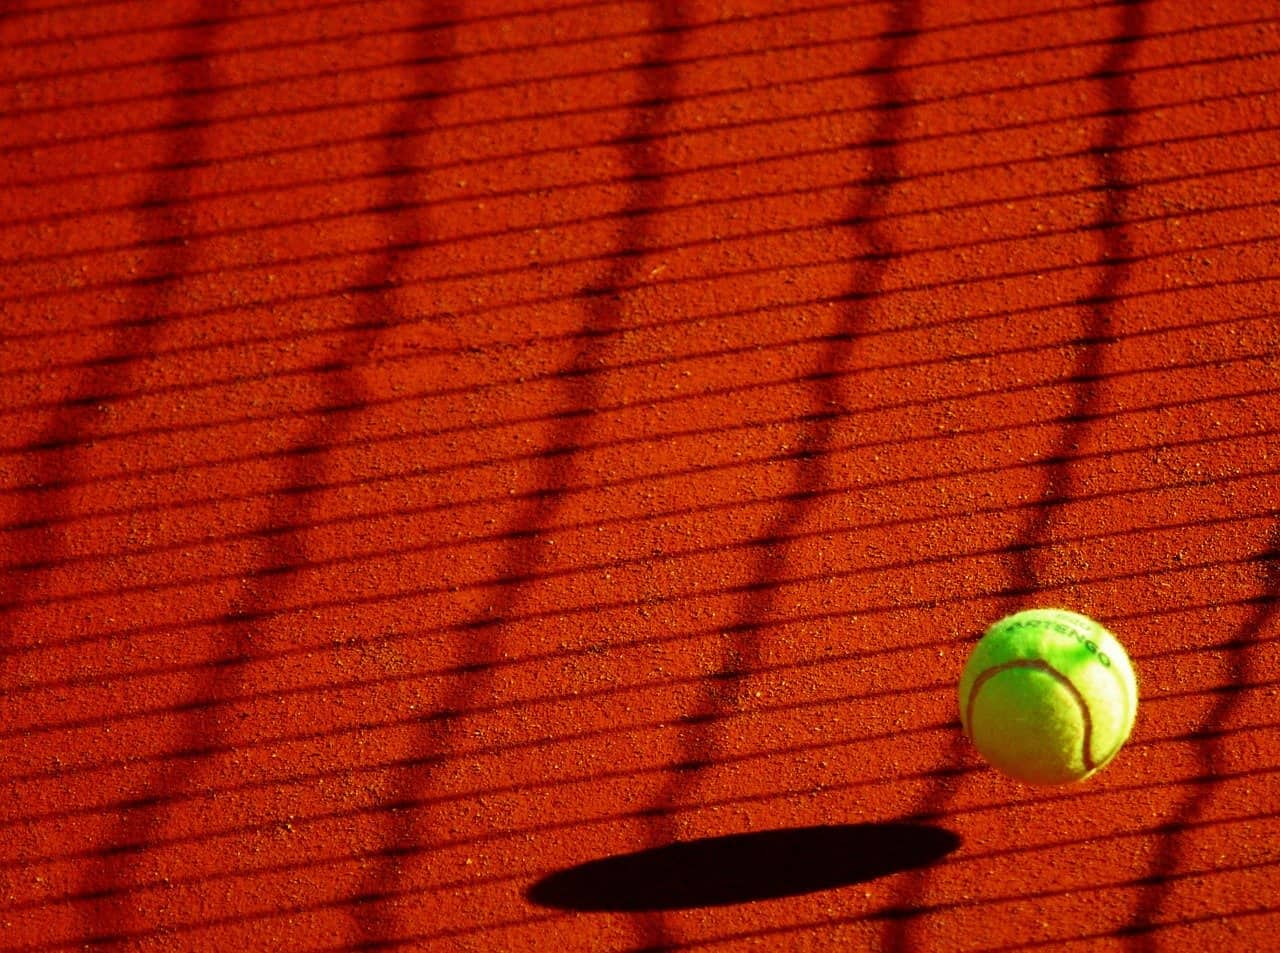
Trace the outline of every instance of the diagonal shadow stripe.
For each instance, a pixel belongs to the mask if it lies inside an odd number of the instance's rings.
[[[419,126],[423,111],[411,100],[397,115],[394,134],[400,144],[387,152],[385,167],[389,170],[414,167],[416,149],[412,138],[419,129],[431,129],[441,101],[454,93],[460,75],[456,59],[458,32],[463,25],[461,14],[463,3],[452,0],[428,1],[418,6],[423,24],[431,23],[432,17],[443,17],[428,33],[419,35],[412,61],[417,71],[425,71],[431,78],[428,84],[431,109],[427,109],[426,122]],[[370,275],[370,287],[384,286],[390,291],[389,300],[395,300],[391,280],[394,262],[413,246],[425,244],[410,215],[402,214],[399,219],[407,226],[389,236],[384,250],[385,264],[378,275]],[[386,206],[409,209],[415,198],[420,202],[423,189],[418,179],[392,176],[386,180],[390,183],[401,183],[388,191]],[[358,908],[352,913],[354,927],[361,937],[378,937],[384,926]],[[392,876],[395,869],[385,863],[373,867],[376,877]],[[386,827],[394,833],[397,825],[396,814],[389,814]],[[411,314],[398,314],[399,322],[412,321]],[[374,403],[365,394],[365,405],[372,407]],[[316,439],[325,443],[329,438],[318,434]],[[334,408],[344,406],[339,401]]]
[[[842,416],[840,409],[845,403],[838,373],[849,364],[851,354],[895,251],[877,220],[883,211],[887,194],[901,171],[896,144],[903,131],[906,93],[896,70],[920,27],[920,12],[917,3],[904,3],[893,9],[880,33],[881,49],[865,68],[854,71],[870,79],[878,117],[866,143],[851,143],[850,149],[874,144],[868,180],[877,184],[859,190],[846,219],[860,229],[869,254],[857,257],[839,332],[832,335],[810,377],[811,413],[793,464],[793,492],[752,543],[757,557],[752,573],[757,584],[750,586],[738,610],[738,620],[723,631],[720,668],[706,676],[698,705],[686,716],[676,771],[648,809],[648,842],[652,851],[678,842],[677,811],[693,797],[702,770],[716,762],[723,715],[741,704],[745,678],[761,664],[761,640],[765,623],[776,615],[778,591],[771,583],[786,557],[788,539],[796,535],[820,493],[830,481],[828,450]],[[676,940],[660,906],[642,922],[641,943],[644,949],[669,949]]]
[[[5,651],[14,643],[27,593],[40,585],[40,566],[61,557],[68,549],[65,536],[54,529],[70,495],[67,491],[87,475],[86,451],[100,425],[99,404],[131,389],[130,379],[148,351],[159,348],[165,322],[165,290],[138,288],[121,310],[130,315],[131,331],[122,327],[111,338],[106,351],[80,373],[69,396],[49,410],[55,411],[33,442],[62,448],[55,452],[20,457],[16,468],[20,474],[19,498],[12,500],[15,510],[41,527],[39,533],[14,545],[14,562],[34,568],[6,572],[0,593],[0,630]],[[171,231],[179,227],[169,203],[186,190],[184,181],[176,181],[168,187],[149,192],[138,207],[148,210],[141,214],[146,234]],[[196,134],[176,135],[170,155],[198,153],[202,139]],[[186,255],[183,251],[167,248],[157,254],[157,267],[167,270],[184,267]],[[0,666],[0,683],[9,684],[9,665]],[[199,68],[184,70],[183,80],[190,80]]]
[[[580,329],[581,343],[562,375],[565,412],[557,422],[545,453],[539,458],[538,493],[526,501],[513,520],[499,578],[509,580],[495,595],[494,604],[464,625],[453,687],[437,702],[435,715],[423,721],[411,744],[415,750],[434,757],[456,745],[456,713],[471,707],[474,699],[491,688],[495,666],[501,659],[508,623],[525,591],[520,581],[529,577],[546,558],[540,538],[566,502],[565,488],[574,482],[577,451],[588,441],[595,408],[600,404],[605,380],[587,372],[603,364],[614,335],[625,326],[625,316],[618,302],[618,289],[638,280],[651,228],[641,210],[659,205],[664,187],[662,162],[654,150],[652,133],[675,95],[675,74],[669,65],[683,45],[684,9],[679,3],[652,0],[650,17],[657,42],[634,69],[644,86],[643,106],[634,110],[629,132],[620,139],[631,182],[623,219],[631,224],[619,234],[617,249],[600,278],[579,292],[585,318]],[[361,937],[352,950],[378,949],[393,943],[401,931],[396,907],[388,902],[398,895],[397,881],[403,856],[426,850],[440,835],[420,829],[430,821],[408,812],[390,813],[386,838],[360,894],[349,899]],[[434,772],[420,768],[400,770],[388,799],[390,804],[412,803],[416,791],[431,788]]]
[[[355,427],[356,414],[346,413],[337,421],[332,413],[319,413],[299,444],[305,453],[286,454],[288,492],[278,495],[260,535],[271,541],[261,558],[261,572],[252,575],[267,582],[260,587],[251,582],[237,599],[237,607],[223,621],[224,656],[214,665],[184,718],[187,742],[210,752],[229,749],[230,728],[221,720],[210,717],[212,707],[237,693],[244,661],[251,660],[256,637],[261,635],[261,621],[282,598],[290,567],[305,562],[307,513],[317,504],[318,496],[301,491],[321,484],[329,460],[323,451],[328,435]],[[104,850],[104,865],[114,872],[114,883],[87,890],[102,896],[118,913],[100,919],[87,941],[107,944],[135,934],[127,921],[129,875],[155,837],[164,805],[172,801],[172,794],[197,788],[196,770],[207,767],[207,758],[184,766],[176,764],[161,772],[151,785],[152,796],[140,798],[124,815],[110,849]],[[355,320],[334,342],[335,356],[320,380],[325,392],[319,403],[329,407],[363,407],[370,403],[362,374],[381,330],[402,318],[387,301],[369,302],[376,315]],[[387,147],[386,165],[397,166],[412,161],[416,144],[401,132],[428,112],[446,78],[429,77],[426,93],[401,93],[401,108],[391,117],[383,141]],[[386,286],[396,258],[393,248],[415,237],[419,226],[409,215],[394,222],[387,253],[371,261],[365,279]],[[389,203],[407,202],[411,181],[387,178]],[[429,35],[433,47],[438,35]]]
[[[1232,690],[1222,693],[1200,723],[1208,729],[1197,737],[1201,770],[1205,775],[1216,776],[1228,770],[1220,743],[1211,733],[1229,722],[1246,697],[1245,686],[1256,679],[1266,652],[1274,659],[1275,653],[1262,634],[1280,619],[1280,521],[1272,529],[1266,548],[1259,553],[1256,562],[1260,570],[1260,599],[1252,616],[1243,623],[1229,644],[1225,667]],[[1216,792],[1213,786],[1189,792],[1175,811],[1160,845],[1153,858],[1144,889],[1138,896],[1128,925],[1121,933],[1126,939],[1126,947],[1138,953],[1156,953],[1162,947],[1154,934],[1169,903],[1190,848],[1184,834],[1201,820]]]
[[[44,443],[63,446],[60,451],[36,457],[45,467],[68,468],[67,457],[74,458],[87,448],[91,427],[84,419],[100,399],[127,387],[131,362],[156,347],[156,340],[163,329],[171,299],[167,287],[137,289],[142,301],[128,310],[145,315],[130,335],[122,330],[120,344],[125,354],[137,355],[121,361],[103,360],[78,390],[79,399],[67,403],[66,422],[44,435]],[[178,89],[211,83],[208,53],[216,41],[216,29],[198,28],[175,36],[174,87]],[[156,182],[136,206],[150,233],[170,233],[182,227],[174,217],[174,200],[189,189],[189,175]],[[173,97],[174,131],[167,154],[176,159],[204,153],[208,136],[201,107],[179,96]],[[116,905],[92,906],[80,911],[84,936],[93,937],[106,923],[108,930],[127,930],[133,922],[131,912]],[[97,890],[103,883],[121,886],[135,879],[136,872],[127,861],[121,864],[87,864],[77,874],[83,890]],[[167,270],[186,267],[191,253],[180,246],[158,246],[159,266]],[[104,840],[103,849],[120,837],[127,840],[141,834],[136,815],[122,817]],[[58,512],[62,493],[41,494],[41,511]],[[231,0],[222,0],[210,6],[213,13],[229,10]],[[47,542],[44,559],[57,550],[58,543]],[[172,769],[160,768],[162,777]]]
[[[1099,423],[1098,409],[1102,394],[1105,347],[1116,338],[1112,310],[1121,296],[1128,269],[1135,256],[1123,227],[1126,197],[1129,192],[1121,162],[1121,149],[1135,108],[1125,68],[1147,30],[1147,0],[1126,0],[1106,57],[1093,76],[1105,89],[1108,119],[1101,140],[1092,150],[1104,199],[1097,223],[1099,239],[1099,278],[1091,294],[1082,302],[1087,308],[1083,339],[1092,343],[1080,354],[1075,377],[1078,382],[1072,411],[1050,458],[1055,461],[1047,470],[1041,501],[1014,552],[1009,612],[1038,591],[1039,575],[1034,560],[1051,538],[1050,526],[1059,506],[1071,499],[1071,469],[1087,429]],[[884,932],[884,948],[891,953],[907,953],[914,948],[911,919],[891,919]],[[914,817],[942,813],[960,791],[957,785],[941,782],[926,793]],[[895,908],[907,911],[919,904],[927,886],[927,873],[908,878],[894,903]],[[949,764],[961,764],[967,743],[957,731],[945,758]]]
[[[359,414],[317,414],[296,444],[295,452],[282,454],[286,492],[275,495],[266,520],[254,534],[268,544],[256,558],[258,570],[250,573],[220,627],[221,654],[207,669],[207,676],[183,714],[181,732],[185,745],[211,753],[234,750],[235,723],[219,715],[227,700],[243,693],[243,673],[267,635],[261,622],[280,601],[292,578],[280,570],[306,562],[306,531],[310,512],[322,502],[318,493],[304,492],[322,485],[330,462],[325,450],[332,435],[350,432],[356,425]],[[98,915],[88,942],[105,943],[130,932],[126,886],[136,880],[140,857],[156,839],[174,794],[203,789],[199,775],[213,767],[211,757],[165,764],[149,784],[149,792],[124,811],[104,853],[111,871],[105,887],[95,888],[111,907],[109,916]],[[363,311],[334,342],[334,355],[314,383],[324,391],[322,406],[360,408],[371,401],[362,375],[381,330],[401,320],[389,298],[378,302],[374,317]],[[430,112],[441,78],[429,77],[423,90],[389,120],[383,137],[386,165],[395,166],[412,160],[415,143],[402,131]],[[418,238],[418,223],[408,214],[391,220],[387,252],[371,260],[364,278],[368,283],[389,286],[396,248]],[[388,204],[407,204],[412,198],[407,180],[387,179]],[[429,43],[434,46],[435,34],[428,33]]]
[[[58,473],[73,480],[85,469],[91,436],[97,428],[97,402],[129,389],[131,379],[146,352],[160,348],[169,302],[168,289],[139,287],[128,296],[121,309],[132,316],[109,341],[110,353],[88,368],[76,383],[73,395],[42,431],[39,442],[62,445],[63,451],[34,456],[21,462],[29,471],[23,496],[28,515],[36,514],[50,526],[25,540],[18,553],[35,567],[68,551],[68,539],[51,528],[68,501],[67,485],[58,486]],[[191,176],[181,175],[150,185],[133,209],[147,235],[170,234],[182,227],[175,216],[177,198],[189,190]],[[211,31],[197,31],[177,37],[175,76],[177,86],[209,84],[205,55],[213,38]],[[175,131],[166,151],[171,160],[202,154],[207,139],[201,114],[178,96],[174,101]],[[42,571],[37,569],[7,574],[0,620],[7,643],[20,625],[22,594],[39,585]],[[164,270],[185,269],[189,252],[178,246],[155,246],[153,266]],[[84,929],[92,932],[97,921],[96,912],[83,912]],[[77,875],[92,879],[99,871],[84,870]],[[4,683],[9,683],[9,665],[4,665]]]

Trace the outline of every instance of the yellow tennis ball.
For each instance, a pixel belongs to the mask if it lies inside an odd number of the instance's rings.
[[[1135,674],[1125,650],[1112,634],[1090,618],[1064,609],[1023,610],[993,623],[974,648],[959,680],[959,707],[964,731],[987,761],[1006,775],[1032,784],[1051,785],[1084,780],[1113,760],[1133,729],[1138,698]]]

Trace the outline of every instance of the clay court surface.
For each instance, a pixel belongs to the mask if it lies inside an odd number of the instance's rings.
[[[0,28],[0,949],[183,951],[1029,950],[1280,951],[1280,12],[1273,1],[766,0],[243,0],[10,0]],[[1132,740],[1110,767],[1082,785],[1035,789],[987,768],[960,732],[954,686],[972,643],[1000,615],[1033,605],[1066,606],[1103,620],[1134,656],[1143,700]]]

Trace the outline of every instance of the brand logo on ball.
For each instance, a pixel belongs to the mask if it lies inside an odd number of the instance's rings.
[[[1105,652],[1100,650],[1095,642],[1077,629],[1061,622],[1054,620],[1037,619],[1025,621],[1014,621],[1006,627],[1010,632],[1022,629],[1031,629],[1042,630],[1047,628],[1061,635],[1072,638],[1095,656],[1102,665],[1109,668],[1113,664]]]

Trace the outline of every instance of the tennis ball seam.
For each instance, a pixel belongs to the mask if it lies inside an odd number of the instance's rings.
[[[1067,690],[1080,711],[1082,722],[1082,764],[1086,773],[1093,772],[1099,766],[1092,756],[1092,719],[1089,705],[1078,688],[1069,678],[1046,661],[1038,659],[1017,659],[986,669],[978,675],[970,689],[966,707],[965,722],[971,734],[973,730],[974,705],[983,685],[992,678],[1004,672],[1016,669],[1032,669],[1049,675]],[[1110,756],[1100,763],[1105,764]]]

